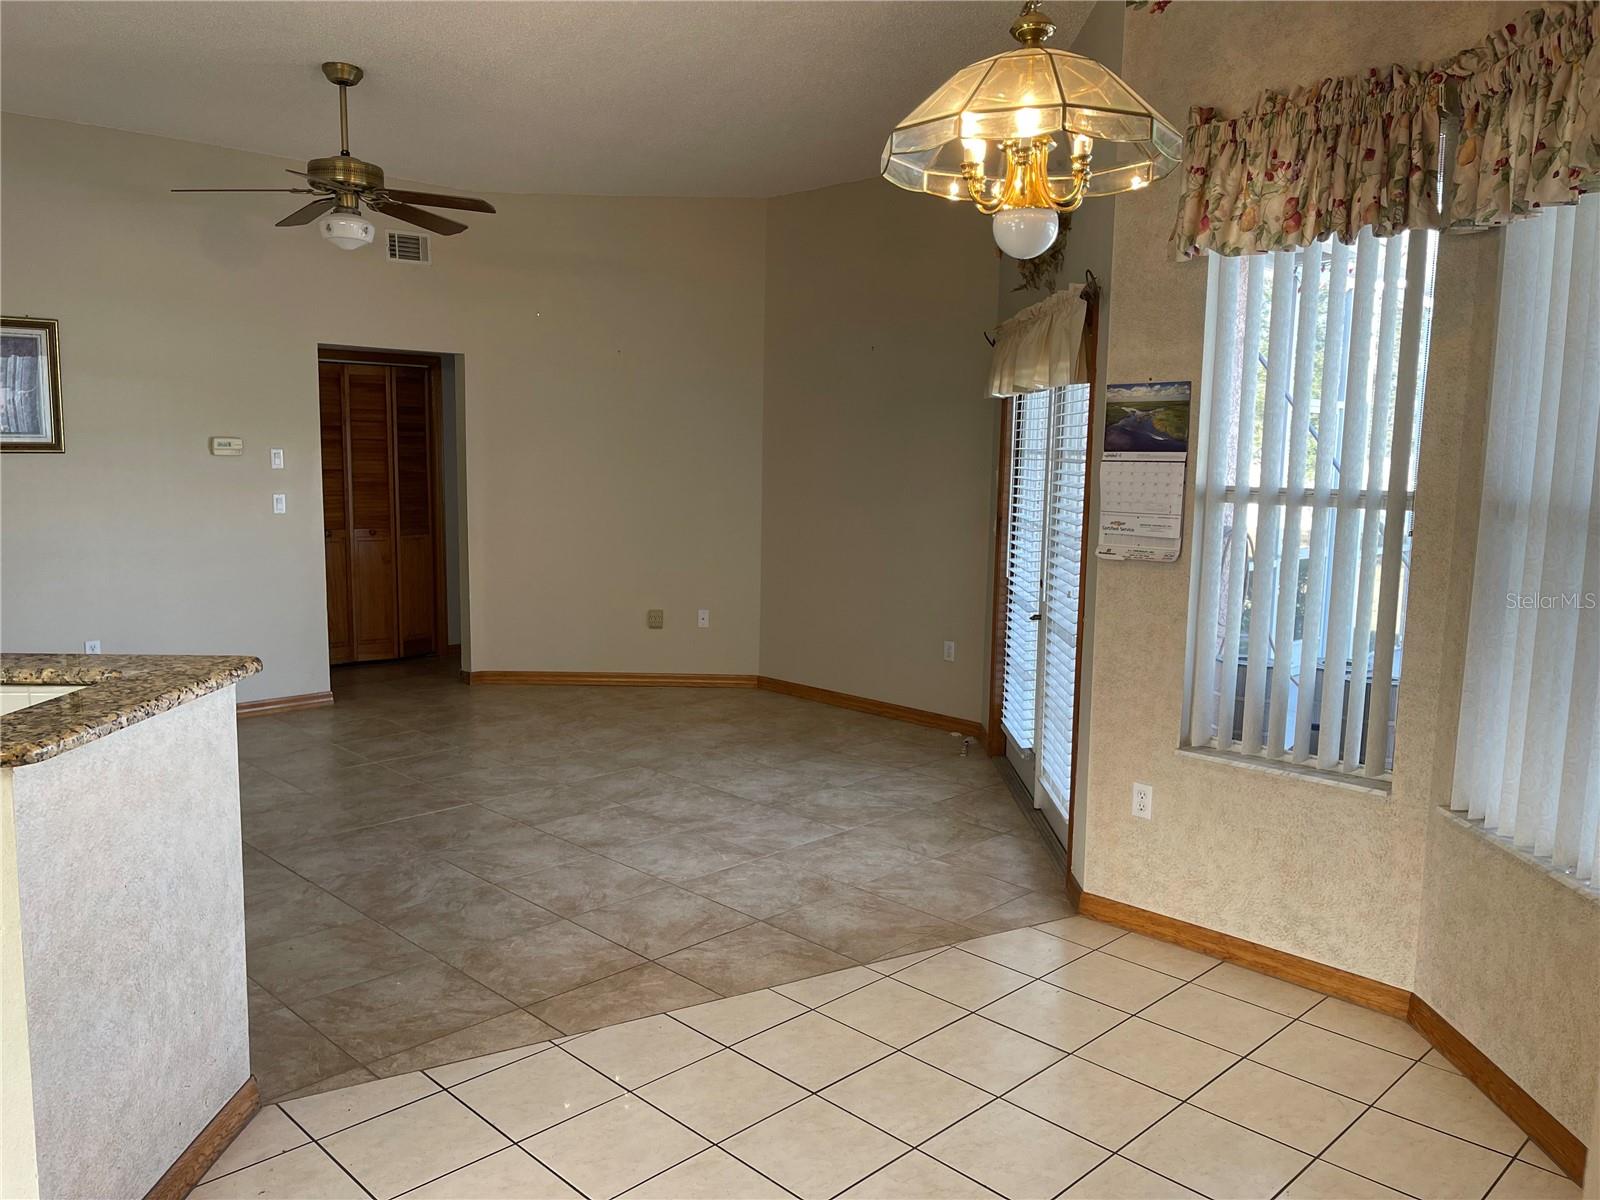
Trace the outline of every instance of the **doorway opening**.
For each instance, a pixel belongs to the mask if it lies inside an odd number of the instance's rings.
[[[319,346],[318,376],[329,665],[387,661],[446,654],[459,648],[461,610],[458,364],[453,356],[363,348]]]

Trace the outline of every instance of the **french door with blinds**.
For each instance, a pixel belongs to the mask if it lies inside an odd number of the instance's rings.
[[[1074,773],[1078,691],[1091,390],[1086,383],[1010,397],[1007,414],[1009,447],[1004,652],[1001,718],[1007,757],[1060,833],[1069,818]]]

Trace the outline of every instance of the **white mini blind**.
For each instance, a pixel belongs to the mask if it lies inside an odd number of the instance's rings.
[[[1589,195],[1576,205],[1554,207],[1510,225],[1504,235],[1499,313],[1466,665],[1451,807],[1589,887],[1600,886],[1600,523],[1600,195]]]
[[[1007,553],[1007,597],[1002,716],[1003,728],[1020,750],[1034,748],[1037,707],[1038,616],[1041,593],[1050,391],[1014,396],[1009,401],[1011,451]]]
[[[1336,242],[1253,256],[1210,256],[1201,433],[1195,467],[1196,504],[1184,744],[1347,774],[1382,775],[1392,767],[1392,734],[1401,658],[1416,455],[1431,314],[1435,234],[1403,234],[1381,240],[1364,228],[1355,247]]]
[[[1088,445],[1091,390],[1086,383],[1053,389],[1049,394],[1050,430],[1046,487],[1046,531],[1039,644],[1042,664],[1038,730],[1040,783],[1062,811],[1066,811],[1071,795],[1076,710],[1083,554],[1083,525],[1087,496]]]

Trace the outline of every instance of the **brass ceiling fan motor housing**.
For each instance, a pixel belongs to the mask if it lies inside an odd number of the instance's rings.
[[[385,188],[385,178],[381,167],[352,156],[341,155],[312,159],[306,165],[305,174],[313,184],[325,185],[329,190],[363,192],[381,190]]]

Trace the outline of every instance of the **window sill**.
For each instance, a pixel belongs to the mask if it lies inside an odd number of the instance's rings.
[[[1393,781],[1388,777],[1356,777],[1288,763],[1284,763],[1232,754],[1212,749],[1179,746],[1175,752],[1179,757],[1230,766],[1235,768],[1323,785],[1366,795],[1387,798],[1391,795]]]
[[[1572,874],[1555,867],[1549,858],[1541,858],[1514,846],[1509,839],[1486,830],[1482,819],[1470,819],[1463,813],[1440,806],[1438,811],[1448,820],[1484,841],[1595,905],[1600,907],[1600,888],[1577,880]]]

